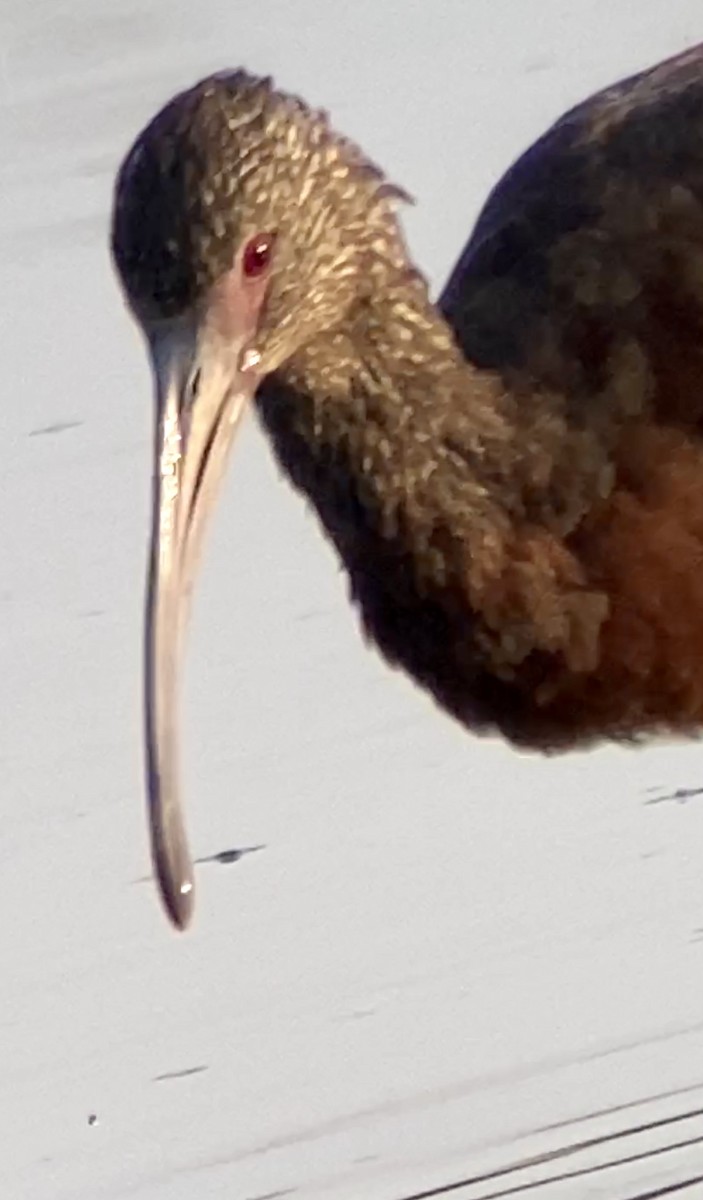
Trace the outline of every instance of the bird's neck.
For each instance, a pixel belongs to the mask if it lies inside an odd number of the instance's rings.
[[[347,531],[357,542],[360,529],[371,524],[380,535],[391,537],[399,523],[412,526],[413,536],[431,536],[431,528],[442,519],[442,510],[460,503],[466,511],[474,510],[479,538],[482,517],[495,528],[506,525],[515,435],[511,401],[496,377],[467,364],[450,330],[430,301],[423,279],[407,270],[374,297],[360,304],[345,326],[310,343],[261,389],[258,407],[282,463],[296,486],[309,495],[334,540],[345,542]]]
[[[509,680],[534,651],[561,654],[573,670],[591,669],[607,604],[603,596],[588,589],[580,567],[565,541],[604,484],[602,460],[584,431],[572,429],[548,394],[510,392],[500,375],[468,365],[422,287],[407,285],[370,303],[346,328],[310,344],[282,373],[269,379],[257,398],[260,414],[271,436],[278,457],[296,487],[310,499],[349,572],[352,593],[364,613],[365,626],[392,661],[406,661],[412,646],[414,672],[432,683],[439,638],[470,662],[489,662],[491,674]]]

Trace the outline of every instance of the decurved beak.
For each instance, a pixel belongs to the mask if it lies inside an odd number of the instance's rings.
[[[162,900],[173,925],[182,930],[189,924],[194,908],[194,877],[180,798],[179,727],[178,719],[179,679],[192,590],[207,522],[212,512],[234,434],[247,402],[253,397],[258,381],[253,368],[255,360],[247,366],[245,341],[228,345],[225,353],[218,341],[204,339],[197,327],[185,324],[149,338],[156,389],[156,417],[153,478],[153,502],[145,620],[145,740],[147,799],[152,858]]]

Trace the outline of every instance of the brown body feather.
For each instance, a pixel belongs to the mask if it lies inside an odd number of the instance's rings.
[[[657,732],[699,733],[703,720],[703,463],[703,50],[699,47],[598,95],[568,114],[513,169],[491,197],[440,304],[469,358],[498,372],[510,387],[516,377],[538,405],[543,385],[562,393],[573,424],[600,431],[613,471],[609,495],[594,500],[581,522],[560,541],[587,584],[608,601],[589,668],[584,670],[561,653],[518,673],[517,739],[557,747],[600,737],[633,738]]]
[[[700,48],[591,99],[565,117],[511,170],[492,195],[436,309],[408,258],[393,215],[392,190],[354,148],[334,138],[322,118],[241,74],[201,84],[162,112],[122,170],[112,243],[131,303],[144,320],[170,319],[199,302],[232,260],[233,248],[259,227],[277,230],[281,255],[258,345],[266,378],[257,397],[258,409],[287,474],[312,502],[346,566],[366,630],[390,661],[405,668],[451,713],[475,730],[497,729],[519,744],[550,750],[606,738],[628,739],[659,732],[698,733],[703,723],[703,52]]]

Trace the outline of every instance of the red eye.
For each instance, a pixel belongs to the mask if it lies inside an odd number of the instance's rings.
[[[273,246],[273,236],[266,233],[257,235],[249,240],[244,249],[242,261],[242,267],[245,277],[251,279],[257,278],[265,272],[270,264]]]

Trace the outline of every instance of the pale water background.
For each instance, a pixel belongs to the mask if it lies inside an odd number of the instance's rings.
[[[255,1200],[270,1197],[394,1200],[498,1171],[453,1193],[466,1200],[524,1192],[551,1200],[631,1200],[703,1177],[703,799],[665,800],[676,788],[703,785],[703,752],[695,747],[603,752],[546,763],[467,737],[363,646],[334,557],[302,503],[281,480],[252,417],[236,448],[197,599],[186,691],[186,791],[194,852],[202,858],[235,847],[264,846],[236,863],[199,865],[197,924],[186,938],[169,931],[150,882],[143,815],[140,728],[141,622],[151,443],[151,385],[140,342],[122,307],[107,255],[107,220],[114,169],[133,136],[165,98],[212,69],[246,64],[323,107],[419,201],[404,217],[413,254],[439,291],[490,188],[516,155],[565,109],[599,87],[703,39],[701,0],[369,0],[355,4],[226,0],[4,0],[0,17],[0,234],[3,401],[0,407],[0,751],[2,766],[0,876],[0,1196],[9,1200]]]

